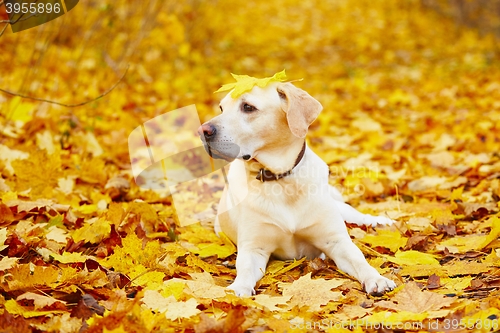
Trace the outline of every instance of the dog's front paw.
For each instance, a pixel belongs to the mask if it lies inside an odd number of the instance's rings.
[[[255,289],[254,291],[253,287],[238,284],[238,283],[235,282],[226,288],[233,291],[238,296],[251,296],[256,294]]]
[[[382,296],[386,291],[392,291],[397,285],[391,280],[380,275],[374,276],[367,279],[363,283],[365,291],[371,295],[378,296]]]
[[[378,216],[366,215],[364,219],[364,223],[362,224],[374,226],[379,225],[391,225],[396,222],[395,221],[385,216]]]

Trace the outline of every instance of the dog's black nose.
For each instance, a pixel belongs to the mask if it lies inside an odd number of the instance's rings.
[[[201,137],[202,134],[206,139],[206,140],[210,140],[212,138],[216,135],[216,129],[212,124],[206,123],[205,123],[198,128],[198,133]]]

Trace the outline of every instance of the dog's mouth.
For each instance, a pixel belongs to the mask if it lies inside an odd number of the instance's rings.
[[[215,142],[211,143],[205,143],[204,147],[210,157],[217,159],[222,159],[231,162],[237,157],[240,151],[240,147],[235,144],[227,142]]]

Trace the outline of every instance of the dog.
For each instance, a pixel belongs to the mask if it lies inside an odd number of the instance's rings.
[[[326,255],[334,260],[339,269],[356,278],[370,295],[380,295],[395,288],[395,282],[380,275],[376,269],[369,265],[361,251],[352,241],[347,231],[345,221],[362,225],[390,224],[394,221],[386,217],[363,214],[344,202],[341,193],[328,183],[329,167],[305,144],[305,137],[309,127],[322,110],[322,105],[306,92],[290,83],[274,82],[263,88],[255,86],[248,92],[236,98],[232,98],[230,93],[222,99],[220,106],[221,114],[201,125],[198,131],[207,151],[212,157],[233,160],[227,175],[227,185],[223,192],[214,224],[217,235],[222,231],[238,246],[236,264],[237,276],[229,288],[239,296],[255,295],[255,284],[262,278],[271,255],[283,260],[306,257],[313,258]]]

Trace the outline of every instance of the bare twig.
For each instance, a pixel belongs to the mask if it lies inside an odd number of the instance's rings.
[[[5,24],[4,28],[0,31],[0,36],[2,36],[6,29],[9,24],[7,24],[9,23]]]
[[[127,68],[119,80],[109,89],[102,94],[90,100],[83,102],[75,104],[67,104],[49,100],[35,97],[28,96],[21,94],[13,92],[0,88],[0,91],[13,96],[19,96],[19,97],[38,101],[45,102],[62,106],[67,107],[76,107],[84,105],[90,103],[99,99],[107,95],[108,94],[122,81],[126,74],[129,68],[129,66],[127,66]]]

